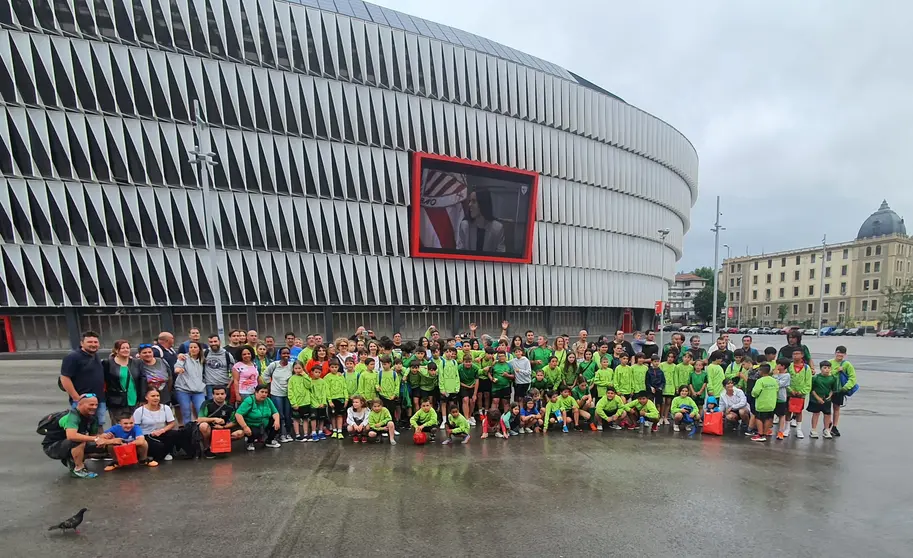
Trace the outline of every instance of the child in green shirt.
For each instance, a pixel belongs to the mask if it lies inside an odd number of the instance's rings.
[[[801,348],[797,348],[792,354],[793,360],[788,369],[790,375],[789,398],[801,398],[807,401],[811,388],[811,383],[812,375],[811,368],[805,360],[804,352]],[[793,414],[791,423],[795,421],[796,437],[800,439],[804,438],[801,424],[803,416],[801,411]]]
[[[632,399],[634,382],[632,369],[629,365],[629,358],[626,353],[621,355],[620,360],[620,365],[615,368],[615,381],[614,385],[618,393],[619,393],[628,400]]]
[[[530,389],[536,389],[541,393],[551,388],[548,381],[544,375],[544,371],[540,370],[536,372],[534,377],[530,385]]]
[[[354,395],[359,395],[358,387],[359,373],[356,369],[356,358],[351,356],[346,359],[344,376],[347,389],[347,397],[351,399]]]
[[[707,374],[704,370],[704,363],[701,359],[694,362],[693,370],[690,375],[691,396],[699,406],[703,407],[707,389]]]
[[[654,433],[658,430],[659,412],[654,403],[649,397],[646,391],[642,391],[635,394],[636,399],[628,403],[615,414],[620,415],[627,414],[627,423],[629,431],[637,428],[640,418],[644,418],[647,421],[651,422],[651,429]]]
[[[308,434],[308,423],[310,415],[310,379],[307,375],[305,369],[305,365],[297,360],[293,366],[293,376],[289,379],[288,388],[288,396],[290,404],[292,408],[292,422],[296,441],[301,442],[305,442]]]
[[[396,422],[400,411],[400,394],[402,375],[402,368],[401,359],[394,359],[387,355],[380,356],[382,369],[378,374],[378,390],[377,394]]]
[[[345,378],[341,373],[339,359],[332,359],[328,364],[329,372],[323,380],[325,389],[332,430],[331,438],[336,439],[343,439],[343,427],[348,401],[348,391]]]
[[[833,417],[831,431],[833,436],[838,437],[841,435],[838,427],[841,409],[851,390],[857,386],[857,375],[854,367],[849,361],[845,360],[847,350],[845,346],[838,346],[835,350],[835,358],[831,360],[832,368],[832,375],[838,378],[842,384],[840,390],[832,396],[833,406]],[[845,375],[845,383],[841,377],[841,374]]]
[[[622,397],[616,394],[614,387],[610,386],[606,390],[606,394],[597,402],[596,409],[597,420],[601,423],[597,426],[597,430],[603,431],[603,423],[607,423],[609,427],[615,430],[619,430],[623,428],[617,424],[617,419],[621,416],[617,413],[624,407],[625,403]]]
[[[675,373],[675,379],[674,386],[690,385],[691,374],[694,369],[693,363],[694,365],[693,357],[690,352],[685,352],[681,357],[681,362],[677,365]]]
[[[422,366],[418,356],[414,356],[409,366],[409,372],[407,380],[411,393],[413,408],[418,409],[421,405],[421,401],[423,398],[423,394],[420,387],[422,375],[421,370]]]
[[[674,349],[670,349],[666,355],[666,361],[661,363],[659,367],[663,374],[665,379],[663,391],[663,402],[660,415],[662,423],[668,423],[668,417],[670,413],[671,405],[673,399],[677,392],[677,388],[682,384],[674,384],[677,380],[676,370],[677,366],[678,352]]]
[[[475,420],[472,416],[479,380],[480,367],[474,363],[471,355],[464,352],[463,359],[458,371],[460,385],[459,392],[459,396],[464,416],[467,416],[471,426],[475,426]]]
[[[649,366],[647,357],[642,353],[637,353],[634,358],[634,363],[631,367],[631,387],[632,393],[638,393],[642,391],[648,391],[647,389],[646,378]]]
[[[420,409],[414,413],[410,421],[411,426],[415,432],[427,432],[431,441],[433,442],[438,428],[438,415],[433,406],[433,398],[427,397],[421,400]]]
[[[710,356],[710,364],[706,367],[707,383],[707,395],[712,395],[718,399],[722,396],[725,373],[721,365],[724,354],[722,351],[714,351]]]
[[[601,399],[606,396],[607,388],[614,385],[615,371],[610,367],[611,361],[609,356],[603,356],[600,360],[599,367],[596,371],[593,381],[596,387],[597,397]]]
[[[752,390],[752,395],[755,399],[755,412],[756,420],[759,424],[759,429],[758,433],[751,437],[751,441],[762,442],[767,440],[766,434],[771,430],[779,385],[776,379],[770,376],[770,364],[764,363],[759,366],[759,372],[760,376],[756,382]]]
[[[673,432],[680,432],[680,425],[686,415],[697,421],[699,415],[699,406],[690,396],[690,388],[686,385],[682,385],[678,391],[678,396],[671,400],[670,408],[673,415]],[[688,423],[685,430],[692,431],[692,426]]]
[[[579,424],[580,419],[582,416],[588,421],[590,414],[580,409],[576,399],[572,394],[572,388],[569,386],[562,386],[561,396],[558,401],[566,414],[570,412],[573,417],[574,423],[574,427],[576,431],[583,431]]]
[[[557,391],[550,391],[545,393],[548,399],[545,409],[544,414],[547,418],[544,422],[543,432],[546,433],[551,425],[560,426],[564,433],[568,433],[567,420],[567,411],[559,400],[559,395]]]
[[[367,399],[372,400],[377,397],[379,390],[379,383],[378,374],[375,370],[375,358],[368,356],[363,363],[364,367],[359,373],[358,380],[358,393]],[[355,369],[358,370],[358,365]]]
[[[510,402],[511,385],[514,378],[513,367],[508,363],[504,352],[499,352],[497,356],[497,362],[492,365],[490,375],[492,382],[492,404],[491,409],[495,409],[501,412],[506,412]]]
[[[452,405],[449,409],[445,426],[446,434],[446,438],[442,441],[442,445],[452,445],[455,437],[463,437],[462,444],[468,444],[471,438],[470,429],[471,428],[467,419],[461,415],[459,409],[456,405]]]
[[[818,438],[817,427],[820,414],[824,414],[824,438],[829,439],[833,437],[831,431],[831,418],[832,396],[840,390],[841,386],[838,378],[832,375],[831,361],[822,361],[819,365],[820,373],[812,377],[809,403],[806,410],[812,414],[811,430],[810,434],[811,438]]]
[[[311,441],[315,442],[326,439],[326,435],[322,430],[329,418],[327,411],[327,403],[326,390],[324,380],[320,377],[321,367],[316,366],[311,369],[310,395],[311,409],[310,421],[311,433]]]
[[[394,424],[393,419],[388,409],[384,407],[383,402],[379,399],[372,400],[372,409],[368,416],[368,437],[373,440],[377,440],[381,433],[386,433],[389,439],[391,445],[396,445]]]
[[[558,365],[558,357],[552,356],[549,360],[547,367],[544,370],[545,378],[548,382],[548,389],[554,390],[558,390],[563,380],[563,375],[561,370]]]

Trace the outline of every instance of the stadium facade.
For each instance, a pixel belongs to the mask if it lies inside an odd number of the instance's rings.
[[[192,324],[214,331],[203,194],[187,152],[199,144],[216,155],[208,179],[215,190],[212,215],[226,327],[253,327],[270,333],[299,332],[343,333],[363,324],[380,333],[420,334],[431,322],[446,331],[464,330],[471,321],[490,331],[507,318],[513,330],[529,328],[552,333],[649,326],[664,283],[672,279],[697,192],[698,157],[691,143],[673,127],[559,66],[472,34],[359,1],[210,0],[125,2],[105,0],[0,0],[0,281],[0,295],[9,341],[20,351],[68,348],[79,329],[98,329],[105,343],[123,335],[138,341],[166,328],[182,334]],[[411,257],[412,152],[442,155],[538,173],[531,264]],[[207,127],[194,128],[194,103],[199,102]],[[663,248],[657,229],[670,229]]]

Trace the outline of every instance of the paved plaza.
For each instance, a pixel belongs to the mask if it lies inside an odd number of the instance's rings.
[[[752,443],[740,435],[688,437],[684,434],[625,432],[531,435],[509,440],[474,440],[467,447],[413,446],[407,432],[400,445],[354,446],[344,441],[286,445],[281,449],[240,452],[216,461],[173,461],[153,470],[127,470],[104,474],[93,480],[71,479],[60,464],[44,457],[34,427],[39,416],[63,407],[54,381],[59,365],[54,361],[0,361],[4,389],[0,396],[0,546],[5,556],[152,556],[164,550],[187,556],[352,556],[362,554],[548,556],[608,555],[747,556],[908,556],[913,540],[910,509],[909,464],[913,458],[909,420],[913,407],[913,340],[864,338],[807,339],[816,360],[829,354],[837,343],[846,344],[863,386],[844,409],[840,439]],[[80,507],[90,508],[80,535],[48,533],[45,528],[70,516]],[[783,345],[783,338],[758,338],[755,346]]]

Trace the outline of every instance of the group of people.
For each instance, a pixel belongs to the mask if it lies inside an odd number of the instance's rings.
[[[174,335],[166,332],[134,349],[127,340],[117,340],[107,358],[100,359],[97,333],[83,332],[80,348],[64,358],[58,385],[69,397],[71,408],[50,418],[43,445],[46,455],[62,461],[76,478],[95,477],[85,466],[86,457],[111,454],[118,445],[135,444],[139,464],[154,467],[176,455],[216,457],[211,446],[214,431],[226,431],[218,437],[241,440],[251,452],[260,444],[275,449],[287,443],[347,439],[355,443],[385,440],[395,446],[401,429],[412,429],[417,444],[440,439],[441,444],[468,443],[473,436],[507,438],[521,434],[649,428],[654,432],[669,424],[674,432],[700,427],[707,413],[721,413],[730,428],[743,431],[757,441],[766,441],[768,436],[804,438],[803,412],[811,413],[811,437],[818,437],[818,423],[823,414],[823,437],[839,436],[840,406],[857,388],[856,373],[842,346],[836,349],[834,359],[815,364],[798,331],[788,334],[786,347],[756,350],[747,334],[737,349],[724,334],[708,352],[695,334],[687,347],[681,332],[660,348],[652,331],[636,332],[629,342],[622,330],[592,342],[585,330],[572,342],[569,336],[508,335],[509,322],[504,322],[499,336],[479,335],[474,323],[467,334],[444,338],[433,324],[418,341],[404,341],[400,333],[378,339],[363,326],[352,335],[324,344],[322,336],[287,333],[282,347],[269,335],[261,343],[257,331],[231,330],[227,347],[213,334],[204,341],[198,328],[191,328],[187,340],[174,349]],[[114,460],[105,470],[119,467]]]

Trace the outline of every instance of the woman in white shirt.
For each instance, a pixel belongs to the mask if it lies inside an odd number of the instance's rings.
[[[161,404],[161,396],[158,390],[154,388],[148,388],[145,397],[146,403],[135,410],[133,414],[134,424],[140,428],[149,446],[149,457],[156,461],[169,461],[173,459],[171,453],[178,435],[174,429],[176,425],[173,413],[169,406]]]

